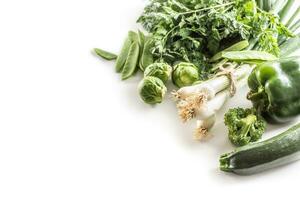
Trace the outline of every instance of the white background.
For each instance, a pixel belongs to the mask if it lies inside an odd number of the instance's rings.
[[[84,0],[54,0],[50,1],[32,0],[0,1],[0,200],[19,200],[23,199],[38,200],[94,200],[129,199],[133,200],[188,199],[288,199],[299,199],[300,170],[300,162],[253,176],[242,177],[218,171],[218,159],[221,154],[232,150],[233,146],[228,141],[222,119],[223,112],[233,106],[251,106],[245,99],[247,88],[228,103],[220,115],[220,120],[212,132],[214,137],[206,142],[196,142],[192,140],[192,129],[194,125],[183,125],[178,118],[174,103],[167,99],[163,104],[153,107],[143,104],[137,94],[136,87],[142,75],[140,75],[123,83],[114,71],[114,64],[100,59],[91,53],[92,48],[100,47],[117,53],[128,31],[141,28],[134,23],[142,11],[144,2],[140,0],[122,1]],[[290,125],[270,127],[264,137],[268,137],[285,129]]]

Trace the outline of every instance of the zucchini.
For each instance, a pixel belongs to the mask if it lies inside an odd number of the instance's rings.
[[[300,159],[300,122],[294,126],[286,131],[274,137],[262,142],[255,143],[239,148],[234,151],[230,153],[225,154],[220,157],[220,168],[222,171],[235,173],[241,175],[248,175],[260,172],[269,169],[290,163]]]

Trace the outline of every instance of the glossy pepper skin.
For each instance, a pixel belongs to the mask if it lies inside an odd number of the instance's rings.
[[[292,120],[300,114],[300,57],[292,57],[288,58],[282,59],[276,61],[268,62],[259,65],[253,70],[248,79],[248,84],[250,91],[248,94],[248,99],[252,101],[253,105],[262,115],[268,122],[273,123],[284,123]]]

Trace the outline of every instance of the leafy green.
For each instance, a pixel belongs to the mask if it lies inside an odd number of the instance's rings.
[[[279,49],[278,38],[288,38],[292,36],[290,32],[280,21],[278,16],[260,9],[257,5],[255,0],[150,0],[150,4],[146,6],[142,15],[138,20],[152,36],[154,45],[151,51],[155,59],[166,62],[170,64],[180,61],[190,62],[196,65],[202,71],[209,71],[208,67],[207,60],[217,53],[227,48],[238,41],[252,39],[254,44],[251,46],[260,50],[279,55]],[[266,7],[270,7],[269,2]]]

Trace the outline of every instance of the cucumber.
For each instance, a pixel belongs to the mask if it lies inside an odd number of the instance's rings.
[[[239,148],[234,151],[230,153],[225,154],[220,157],[220,168],[222,171],[235,173],[241,175],[249,175],[253,174],[269,169],[290,163],[300,159],[300,122],[294,126],[286,131],[274,137],[262,142],[255,143]]]

